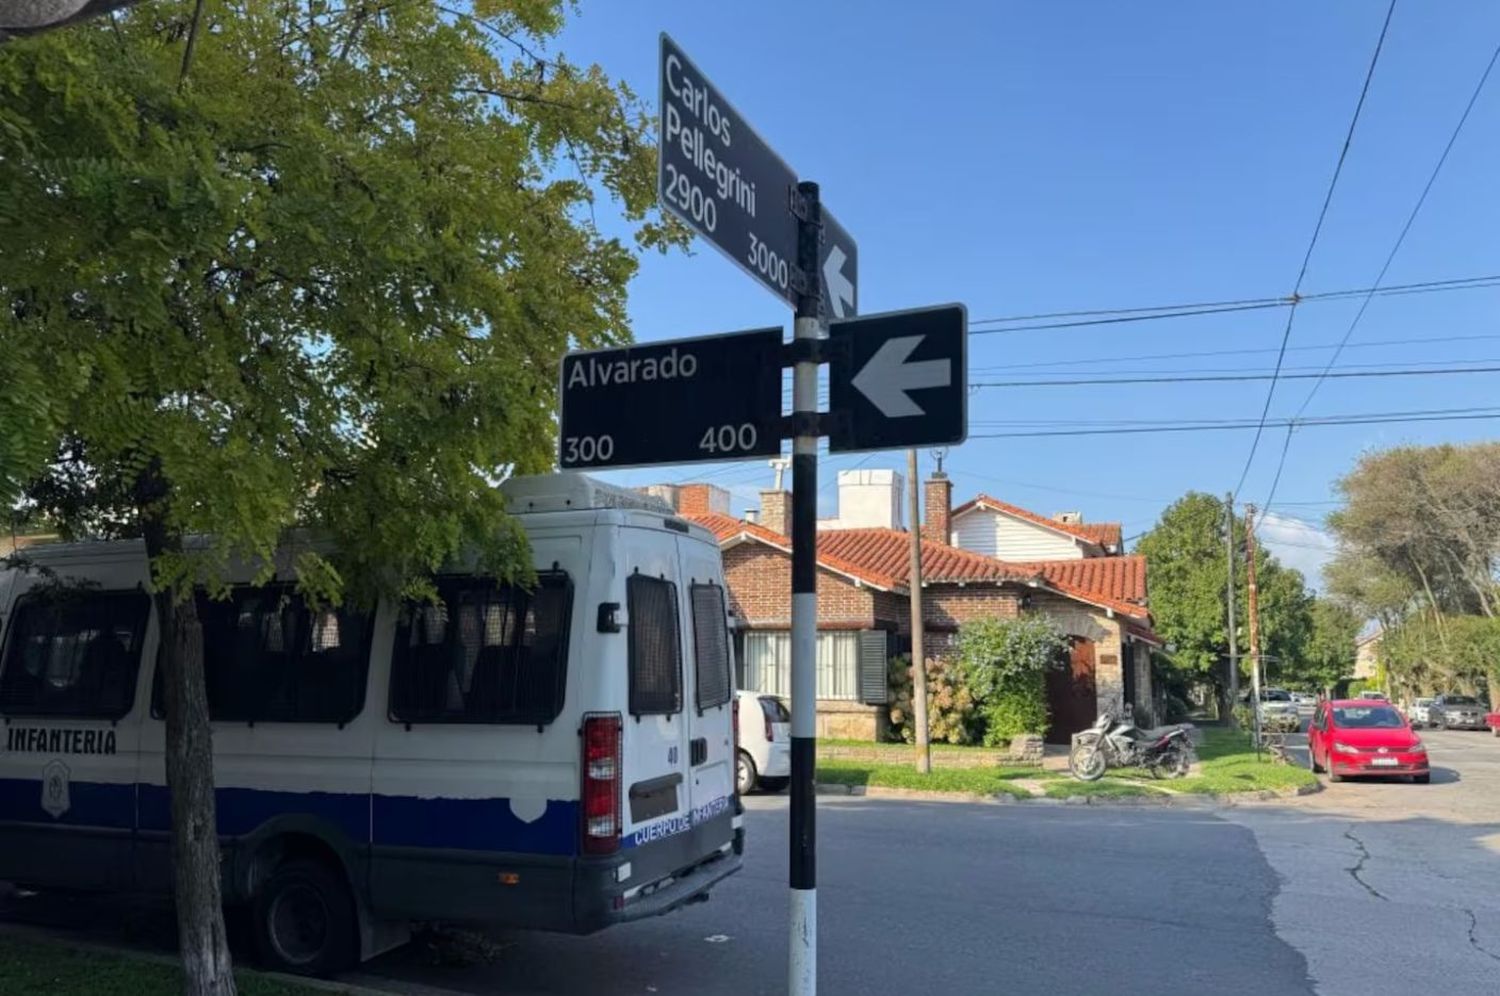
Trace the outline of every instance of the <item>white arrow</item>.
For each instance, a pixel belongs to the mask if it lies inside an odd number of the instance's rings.
[[[855,286],[841,270],[847,258],[841,247],[834,245],[823,265],[822,270],[824,285],[828,291],[831,303],[836,317],[842,319],[846,314],[846,303],[851,310],[855,303]]]
[[[911,400],[906,391],[949,386],[952,380],[950,359],[939,359],[907,363],[907,359],[926,336],[919,335],[887,339],[850,382],[889,419],[922,415],[926,412]]]

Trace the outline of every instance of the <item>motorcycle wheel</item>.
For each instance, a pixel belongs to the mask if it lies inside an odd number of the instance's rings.
[[[1193,760],[1192,752],[1185,750],[1177,750],[1159,759],[1150,769],[1153,777],[1160,779],[1173,779],[1186,777]]]
[[[1103,752],[1096,746],[1080,746],[1069,754],[1069,768],[1072,775],[1078,780],[1088,782],[1095,781],[1103,776],[1107,768],[1107,761]]]

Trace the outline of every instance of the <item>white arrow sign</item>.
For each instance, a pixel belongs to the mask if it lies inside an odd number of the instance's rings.
[[[843,272],[843,267],[848,257],[840,246],[834,245],[822,267],[822,274],[836,318],[841,319],[846,318],[846,312],[855,305],[855,286]]]
[[[887,339],[850,382],[857,389],[889,419],[925,415],[924,410],[912,401],[906,391],[950,386],[952,377],[950,359],[938,359],[907,363],[907,359],[926,336],[918,335]]]

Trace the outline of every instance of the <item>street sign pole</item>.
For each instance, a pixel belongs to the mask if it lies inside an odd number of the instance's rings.
[[[815,750],[817,605],[816,576],[817,447],[819,435],[817,408],[818,361],[817,344],[822,338],[819,258],[822,217],[818,184],[810,182],[798,183],[797,259],[806,281],[795,307],[792,422],[794,427],[792,454],[791,677],[790,886],[790,949],[788,991],[792,996],[814,996],[817,987],[816,894]]]

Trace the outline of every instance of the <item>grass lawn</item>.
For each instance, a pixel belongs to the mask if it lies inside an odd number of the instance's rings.
[[[915,746],[911,744],[832,738],[818,738],[817,743],[823,745],[846,747],[887,749],[894,751],[915,751]],[[933,752],[948,752],[961,753],[969,751],[1003,751],[1004,747],[984,747],[976,745],[959,745],[942,742],[933,742],[929,745]]]
[[[816,778],[821,783],[882,787],[988,795],[1005,794],[1020,798],[1030,797],[1025,789],[1013,783],[1015,779],[1037,777],[1037,769],[992,767],[957,769],[935,769],[927,775],[919,774],[911,764],[899,765],[829,759],[818,763]]]
[[[1200,772],[1187,778],[1161,783],[1174,791],[1205,794],[1216,794],[1268,790],[1284,790],[1316,785],[1319,779],[1304,767],[1294,763],[1284,764],[1273,763],[1263,751],[1257,760],[1247,733],[1219,728],[1204,728],[1204,742],[1197,747]]]
[[[138,996],[142,994],[175,993],[180,989],[180,972],[176,967],[110,954],[75,949],[62,943],[24,937],[0,936],[0,993],[24,993],[30,996]],[[327,991],[287,984],[252,972],[236,971],[239,993],[243,996],[327,996]]]
[[[1163,794],[1158,790],[1151,786],[1132,781],[1122,781],[1102,780],[1094,782],[1082,782],[1071,779],[1064,780],[1058,779],[1047,783],[1044,788],[1047,798],[1064,798],[1082,796],[1107,797],[1112,798],[1149,796]]]

